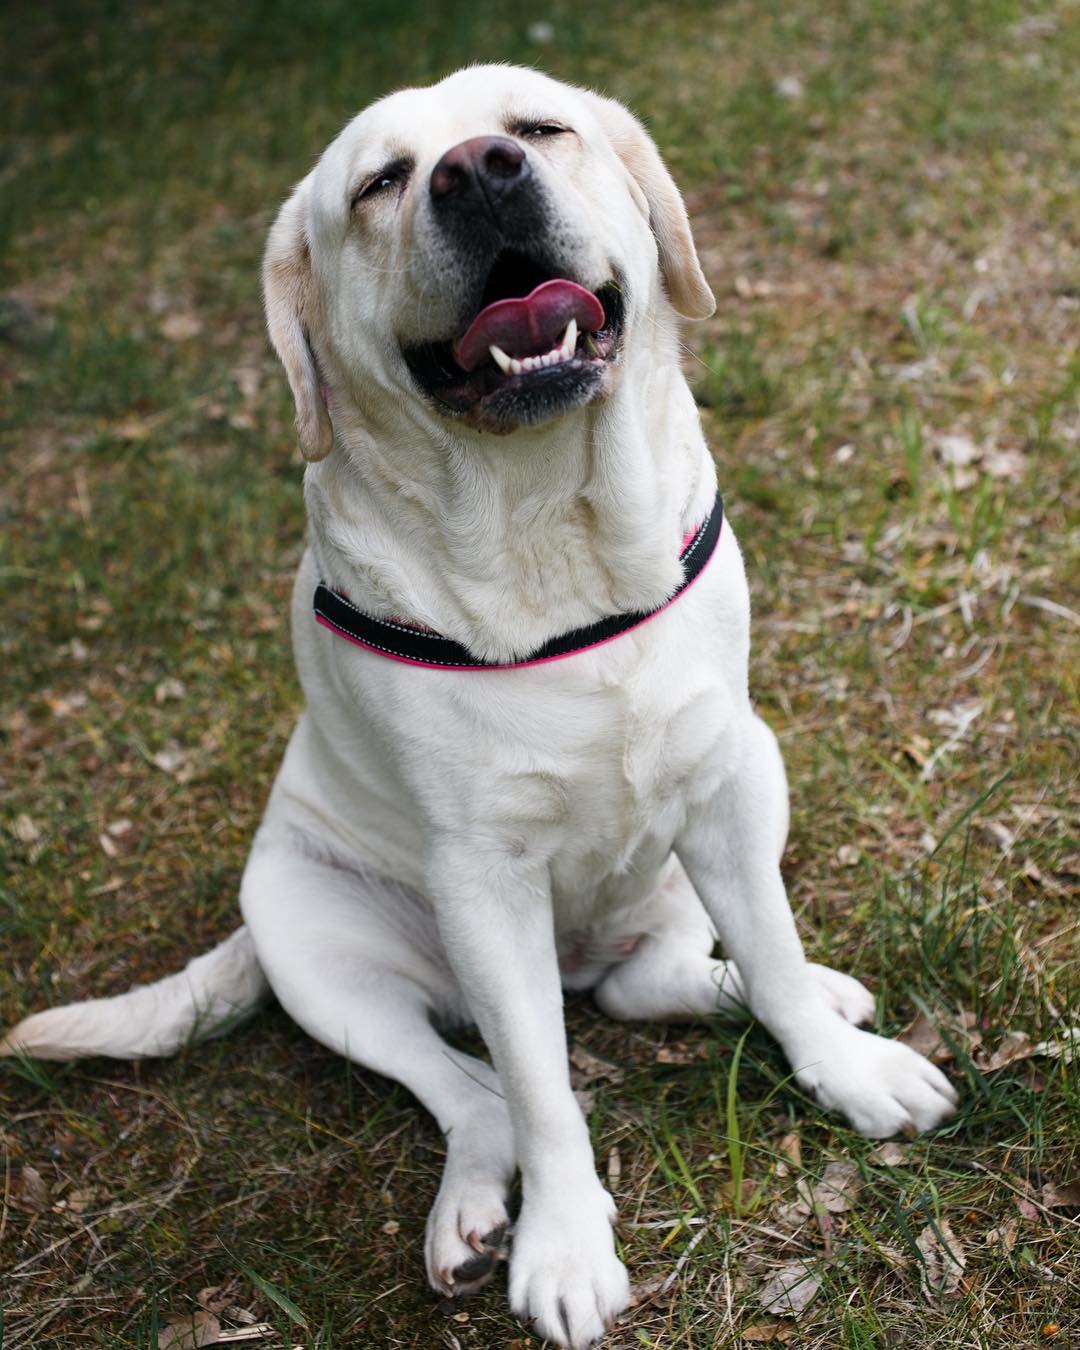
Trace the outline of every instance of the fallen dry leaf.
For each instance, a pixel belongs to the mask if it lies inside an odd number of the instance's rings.
[[[629,1307],[633,1308],[662,1292],[667,1284],[667,1273],[660,1273],[632,1285],[630,1293]],[[521,1342],[523,1350],[526,1342]],[[533,1346],[528,1350],[534,1350]]]
[[[42,1212],[50,1207],[50,1194],[48,1185],[37,1169],[29,1165],[24,1165],[21,1171],[14,1199],[17,1207],[33,1212]]]
[[[673,1042],[662,1046],[657,1049],[654,1056],[654,1062],[660,1064],[686,1065],[703,1059],[708,1056],[708,1041],[699,1041],[689,1044],[682,1042]]]
[[[797,75],[788,74],[776,79],[774,86],[774,90],[779,97],[789,101],[797,101],[803,97],[805,90],[803,82]]]
[[[156,685],[154,693],[155,702],[160,705],[170,700],[181,700],[186,693],[184,684],[178,679],[174,677],[170,677],[163,680]]]
[[[1006,1032],[994,1051],[977,1057],[974,1062],[981,1072],[994,1072],[1011,1063],[1031,1057],[1033,1053],[1033,1046],[1027,1034],[1021,1031]]]
[[[994,479],[1018,479],[1022,477],[1026,467],[1026,459],[1017,449],[991,449],[983,457],[981,467]]]
[[[819,1208],[831,1213],[840,1213],[851,1209],[851,1202],[862,1188],[863,1182],[855,1163],[844,1160],[829,1162],[823,1170],[822,1178],[812,1187],[811,1196],[815,1209]]]
[[[171,744],[155,754],[150,758],[153,764],[167,774],[175,774],[184,766],[188,758],[188,752],[177,745]]]
[[[201,1347],[212,1346],[217,1342],[221,1332],[220,1322],[216,1316],[204,1308],[199,1308],[184,1320],[167,1324],[158,1333],[158,1350],[197,1350]]]
[[[69,1212],[75,1215],[82,1215],[94,1206],[96,1195],[95,1191],[91,1189],[81,1190],[77,1189],[68,1192],[65,1198],[66,1206]]]
[[[570,1063],[589,1080],[603,1079],[612,1082],[620,1082],[623,1076],[622,1070],[616,1066],[593,1055],[579,1044],[575,1044],[569,1054]]]
[[[622,1175],[622,1161],[618,1148],[613,1147],[608,1151],[607,1164],[607,1184],[609,1189],[613,1191],[617,1189]]]
[[[67,696],[45,696],[44,700],[54,716],[61,718],[68,717],[86,707],[88,702],[88,696],[79,690]]]
[[[757,1323],[742,1329],[739,1333],[740,1340],[752,1343],[785,1343],[793,1339],[799,1334],[796,1328],[788,1324],[777,1322],[770,1323]]]
[[[960,1286],[966,1263],[962,1247],[948,1223],[943,1221],[935,1231],[934,1225],[927,1225],[918,1237],[916,1245],[922,1257],[920,1280],[922,1292],[928,1302],[933,1303],[955,1297]]]
[[[868,1157],[870,1161],[880,1165],[894,1167],[907,1165],[910,1158],[910,1146],[901,1144],[894,1141],[887,1141],[870,1150]]]
[[[221,1313],[228,1305],[231,1295],[220,1286],[208,1286],[198,1291],[196,1295],[196,1302],[202,1308],[214,1314]]]
[[[893,1270],[902,1270],[907,1268],[910,1263],[909,1258],[895,1246],[885,1243],[879,1243],[876,1249],[877,1254],[887,1268]]]
[[[1080,1181],[1058,1185],[1053,1183],[1047,1183],[1043,1185],[1040,1195],[1041,1202],[1047,1209],[1068,1208],[1080,1208]]]
[[[160,326],[163,336],[172,341],[177,342],[191,340],[201,333],[203,325],[197,314],[192,311],[177,311],[166,316],[162,321]]]
[[[574,1088],[573,1095],[578,1104],[581,1111],[584,1116],[588,1117],[592,1110],[595,1099],[595,1093],[589,1089],[581,1088]]]
[[[233,368],[230,373],[233,380],[245,401],[249,402],[255,399],[261,382],[262,373],[260,367],[250,364],[242,364]]]
[[[1074,1026],[1066,1029],[1062,1036],[1056,1039],[1043,1041],[1032,1047],[1032,1055],[1038,1057],[1061,1058],[1064,1064],[1071,1064],[1080,1045],[1080,1027]]]
[[[17,816],[12,827],[12,831],[18,841],[27,844],[35,842],[41,837],[41,827],[28,815],[24,813]]]
[[[935,450],[942,463],[954,467],[965,467],[975,462],[980,456],[980,450],[969,437],[962,435],[938,435],[935,440]]]
[[[985,1240],[988,1246],[1000,1248],[1005,1252],[1011,1252],[1016,1245],[1018,1230],[1018,1222],[1016,1218],[1009,1218],[996,1227],[987,1232]]]
[[[810,1205],[800,1198],[799,1200],[778,1205],[772,1210],[772,1219],[774,1226],[787,1231],[795,1231],[802,1227],[810,1215]]]
[[[939,1025],[945,1025],[953,1039],[963,1042],[969,1050],[980,1043],[982,1037],[975,1029],[977,1019],[973,1012],[965,1010],[957,1018],[947,1019],[941,1014],[936,1022],[920,1012],[896,1039],[907,1045],[934,1063],[940,1065],[950,1061],[954,1055],[939,1030]]]
[[[808,1306],[820,1288],[821,1280],[808,1262],[796,1260],[777,1269],[761,1290],[760,1303],[764,1310],[779,1316],[796,1316]]]
[[[976,1055],[973,1062],[982,1073],[994,1072],[1010,1064],[1036,1057],[1063,1058],[1065,1063],[1070,1063],[1080,1038],[1080,1028],[1068,1028],[1061,1038],[1033,1044],[1025,1032],[1019,1031],[1007,1032],[992,1052]]]
[[[130,442],[136,442],[144,440],[149,435],[155,424],[154,419],[148,419],[135,414],[130,414],[110,425],[110,432],[119,439]]]
[[[951,1052],[943,1040],[937,1027],[926,1015],[920,1012],[896,1039],[935,1063],[946,1063],[951,1057]]]
[[[792,1169],[798,1170],[802,1167],[801,1152],[801,1138],[797,1132],[789,1132],[784,1135],[777,1144],[777,1151],[781,1159],[776,1165],[776,1174],[780,1177],[786,1177]]]

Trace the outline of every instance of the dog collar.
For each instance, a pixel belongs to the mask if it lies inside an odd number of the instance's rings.
[[[654,618],[685,592],[707,566],[720,537],[723,520],[722,498],[718,492],[712,510],[685,542],[680,556],[685,577],[670,597],[651,611],[616,614],[549,640],[527,656],[507,662],[489,661],[473,656],[464,645],[433,631],[364,613],[344,595],[320,582],[314,592],[315,621],[351,642],[389,658],[410,664],[454,670],[477,669],[515,669],[561,659],[606,643]]]

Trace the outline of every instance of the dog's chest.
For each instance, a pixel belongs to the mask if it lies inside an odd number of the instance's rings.
[[[531,700],[503,744],[484,807],[492,821],[517,834],[523,845],[548,854],[556,893],[583,898],[605,888],[617,904],[626,888],[623,879],[642,875],[661,864],[684,820],[689,802],[709,794],[714,784],[732,706],[724,684],[709,661],[661,650],[636,663],[605,662],[579,682],[569,681]]]

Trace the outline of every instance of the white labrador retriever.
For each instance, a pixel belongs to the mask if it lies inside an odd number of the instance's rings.
[[[376,102],[346,127],[284,205],[270,235],[264,271],[269,328],[295,398],[311,531],[291,610],[296,657],[308,705],[291,740],[241,885],[244,928],[179,974],[121,997],[38,1013],[14,1028],[2,1049],[44,1057],[160,1055],[256,1006],[267,984],[296,1021],[323,1044],[406,1085],[435,1116],[448,1142],[444,1177],[426,1228],[429,1281],[447,1295],[470,1291],[491,1275],[515,1168],[524,1184],[508,1275],[512,1309],[555,1344],[581,1347],[598,1339],[628,1303],[628,1277],[613,1248],[613,1202],[596,1177],[587,1128],[569,1085],[561,990],[587,988],[614,1018],[685,1019],[748,1010],[780,1041],[800,1084],[870,1137],[933,1128],[952,1112],[955,1092],[939,1071],[907,1047],[858,1029],[875,1005],[859,982],[805,960],[778,868],[787,826],[787,788],[776,740],[752,710],[747,688],[749,601],[738,546],[716,503],[715,473],[679,362],[677,315],[700,319],[713,311],[680,197],[651,140],[622,106],[525,69],[479,66]],[[495,1068],[450,1049],[436,1027],[477,1023]],[[717,932],[731,962],[711,957]]]

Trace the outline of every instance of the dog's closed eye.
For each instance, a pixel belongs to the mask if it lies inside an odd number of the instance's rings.
[[[516,124],[510,128],[511,132],[522,139],[541,139],[563,135],[574,134],[572,129],[553,121],[544,120],[542,121],[529,121]]]
[[[352,194],[350,205],[350,210],[354,209],[361,203],[387,193],[396,188],[400,192],[406,185],[414,167],[413,160],[402,157],[392,161],[362,181]]]

